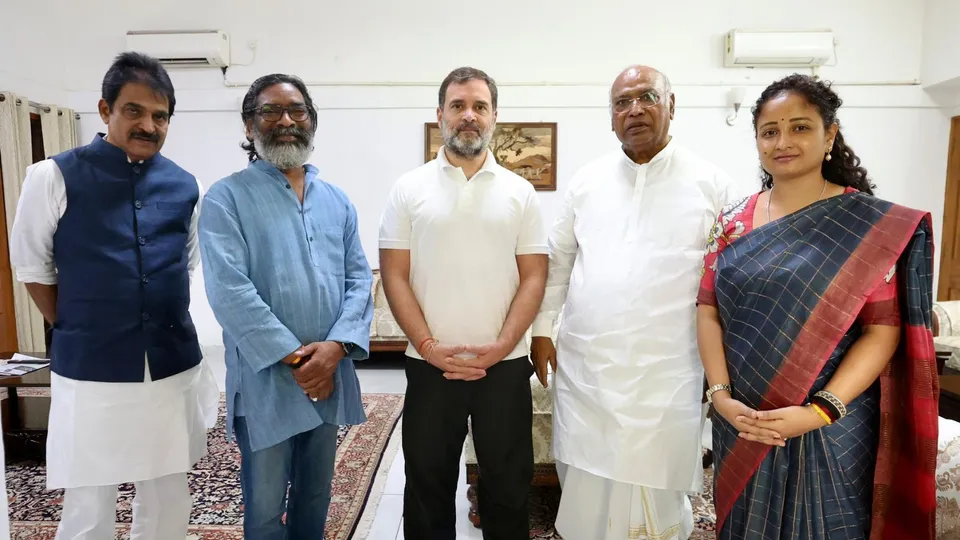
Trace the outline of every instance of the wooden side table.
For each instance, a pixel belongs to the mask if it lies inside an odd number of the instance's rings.
[[[8,393],[3,433],[6,461],[10,463],[27,459],[31,460],[42,461],[45,457],[46,429],[25,429],[23,425],[23,417],[18,389],[23,388],[50,388],[50,367],[46,366],[21,376],[0,376],[0,388],[6,388]],[[36,358],[46,358],[46,354],[38,353],[21,353]],[[13,353],[0,353],[0,360],[6,360],[11,358]]]
[[[947,368],[940,377],[939,416],[951,420],[960,421],[960,372]]]

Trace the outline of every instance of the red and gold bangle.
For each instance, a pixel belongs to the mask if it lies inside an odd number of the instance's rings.
[[[835,421],[837,421],[846,416],[847,412],[846,406],[841,402],[839,398],[830,392],[822,390],[814,394],[810,401],[816,403],[823,410]]]

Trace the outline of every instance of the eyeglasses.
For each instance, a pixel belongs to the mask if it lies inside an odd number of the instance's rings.
[[[658,105],[662,100],[661,95],[653,91],[648,91],[636,97],[620,97],[615,100],[612,105],[614,110],[619,113],[626,112],[633,109],[634,104],[638,104],[643,109],[647,109]]]
[[[252,110],[252,112],[259,114],[265,121],[272,122],[279,121],[283,116],[286,111],[294,122],[303,122],[309,118],[309,111],[306,105],[302,104],[297,104],[285,106],[266,104]]]

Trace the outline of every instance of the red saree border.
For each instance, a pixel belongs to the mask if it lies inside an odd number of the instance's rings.
[[[796,338],[779,371],[770,384],[761,407],[766,410],[801,404],[819,373],[866,302],[867,293],[878,285],[898,259],[908,244],[921,220],[928,214],[894,204],[865,236],[832,281]],[[737,499],[772,447],[767,445],[738,438],[724,461],[723,468],[716,477],[715,499],[718,531],[722,529],[724,523]],[[816,364],[811,366],[810,359],[816,359]],[[881,435],[887,431],[881,425]],[[932,349],[932,332],[929,343]],[[881,382],[881,393],[885,389]]]
[[[905,321],[902,343],[890,363],[880,376],[881,389],[879,445],[875,472],[870,540],[933,540],[936,536],[936,470],[939,410],[939,382],[932,328],[923,322]],[[920,214],[922,218],[932,230],[932,219],[929,214]]]

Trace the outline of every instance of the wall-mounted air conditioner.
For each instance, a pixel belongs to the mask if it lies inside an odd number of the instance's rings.
[[[765,31],[753,32],[738,30],[732,30],[726,34],[725,43],[724,67],[818,67],[827,63],[834,54],[834,34],[830,31]]]
[[[166,66],[199,67],[228,67],[230,63],[230,43],[228,33],[216,30],[199,30],[195,31],[127,31],[126,49],[130,51],[140,52],[156,58]]]

